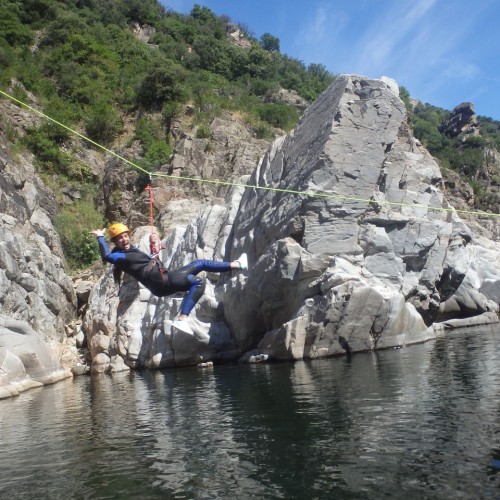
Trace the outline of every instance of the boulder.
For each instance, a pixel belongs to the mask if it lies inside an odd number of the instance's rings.
[[[479,134],[477,114],[476,116],[473,103],[469,102],[464,102],[455,107],[439,127],[440,132],[449,136],[450,137],[456,137],[462,134],[465,136],[475,135]]]
[[[2,171],[0,178],[0,344],[2,351],[2,371],[0,377],[0,388],[7,385],[11,388],[1,392],[5,395],[13,394],[30,386],[49,383],[72,374],[68,370],[79,362],[77,352],[66,345],[66,325],[75,319],[77,302],[72,280],[65,273],[60,239],[50,220],[58,213],[57,203],[53,194],[42,182],[36,173],[30,156],[19,153],[14,160],[10,152],[10,146],[0,127],[0,163]],[[17,388],[12,390],[14,382]]]
[[[61,367],[59,360],[49,346],[25,321],[16,320],[0,314],[0,398],[14,396],[27,389],[53,383],[72,376],[71,371]]]

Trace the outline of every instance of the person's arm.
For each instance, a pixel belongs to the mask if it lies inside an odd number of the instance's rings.
[[[150,236],[150,257],[153,257],[159,254],[161,250],[166,249],[166,247],[161,240],[159,234],[156,232],[152,232]]]
[[[126,253],[119,251],[111,252],[104,236],[104,230],[94,230],[90,232],[97,238],[97,240],[102,260],[109,263],[114,264],[126,259]]]

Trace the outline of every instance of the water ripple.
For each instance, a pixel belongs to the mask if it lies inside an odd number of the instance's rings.
[[[136,498],[223,499],[244,498],[274,499],[331,498],[495,498],[500,497],[500,338],[493,328],[460,333],[438,341],[404,349],[291,364],[216,367],[212,370],[185,369],[79,378],[22,394],[16,399],[0,401],[1,472],[0,497],[19,498]]]

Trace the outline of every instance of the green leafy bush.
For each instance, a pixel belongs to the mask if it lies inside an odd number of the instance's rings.
[[[66,170],[70,163],[70,156],[59,148],[59,146],[52,138],[50,134],[50,128],[47,126],[32,130],[24,137],[23,141],[30,150],[35,156],[38,163],[44,172],[49,173],[61,173]]]
[[[170,145],[165,141],[161,140],[153,140],[149,145],[148,149],[146,150],[144,158],[141,163],[146,167],[148,171],[154,170],[167,163],[172,153],[172,149]]]
[[[172,149],[167,139],[165,131],[162,125],[162,118],[153,119],[151,118],[140,118],[137,122],[135,135],[136,139],[140,140],[143,150],[143,158],[140,162],[148,171],[153,170],[168,162],[169,158],[172,153]]]
[[[11,46],[28,45],[32,43],[34,36],[30,28],[24,25],[17,14],[8,6],[2,6],[0,9],[0,37],[4,38]]]
[[[263,123],[259,123],[253,127],[253,130],[257,139],[272,139],[274,136],[273,131],[269,125]]]
[[[60,174],[64,184],[64,180],[69,181],[83,183],[89,183],[95,181],[95,176],[91,166],[84,162],[77,160],[73,159],[66,167],[64,172]]]
[[[416,117],[414,120],[414,125],[413,129],[415,137],[419,139],[426,148],[434,155],[443,149],[446,144],[447,139],[444,135],[440,133],[435,124],[425,120],[420,119]]]
[[[55,19],[47,25],[42,33],[42,37],[40,41],[40,48],[51,47],[56,47],[69,42],[73,36],[86,31],[87,27],[85,21],[75,12],[63,12]]]
[[[160,107],[166,102],[173,101],[184,101],[186,93],[183,83],[185,79],[185,70],[179,65],[170,61],[166,61],[151,70],[146,76],[141,83],[137,95],[137,102],[149,108]]]
[[[463,146],[466,148],[482,148],[486,147],[488,142],[484,137],[478,136],[471,136],[466,138],[463,142]]]
[[[211,136],[211,130],[208,124],[201,124],[197,127],[196,132],[196,138],[205,139],[210,138]]]
[[[89,137],[96,142],[106,145],[110,144],[116,135],[121,131],[123,126],[120,118],[118,114],[111,104],[106,102],[102,102],[98,100],[87,108],[85,119],[84,118],[86,132]]]
[[[27,93],[23,86],[18,83],[16,83],[13,88],[12,91],[12,96],[16,99],[21,102],[26,102],[27,100]]]
[[[298,113],[295,109],[288,105],[283,103],[273,103],[271,104],[265,104],[260,106],[257,111],[260,118],[264,121],[275,127],[286,130],[290,130],[294,126],[298,119]]]
[[[89,233],[90,230],[104,226],[104,221],[100,213],[96,211],[92,202],[85,200],[81,200],[69,205],[64,205],[60,213],[54,220],[54,225],[60,236],[67,265],[70,271],[75,271],[86,267],[99,259],[99,251],[94,236]]]
[[[173,121],[178,116],[181,111],[181,107],[179,103],[175,102],[168,102],[163,105],[162,112],[162,122],[166,129],[166,133],[170,133]]]
[[[4,88],[10,79],[10,78],[6,70],[15,62],[15,54],[14,50],[8,43],[5,39],[0,37],[0,83]]]
[[[249,91],[254,94],[258,96],[269,96],[276,92],[279,88],[279,84],[275,81],[264,80],[260,79],[250,79],[249,84]]]
[[[410,94],[408,90],[403,86],[399,86],[399,96],[404,103],[407,111],[412,111],[413,107],[410,100]]]

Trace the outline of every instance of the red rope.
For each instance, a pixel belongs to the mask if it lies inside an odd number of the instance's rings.
[[[150,179],[150,183],[145,189],[149,194],[150,221],[150,227],[151,231],[150,238],[150,252],[152,257],[158,255],[161,250],[165,248],[160,239],[159,235],[155,229],[154,225],[153,210],[153,189],[151,185],[151,176]]]
[[[148,186],[144,189],[149,192],[149,198],[150,218],[150,222],[151,232],[153,232],[154,223],[153,220],[153,189],[152,187],[149,183]]]
[[[150,221],[149,219],[151,232],[150,237],[150,250],[151,254],[157,254],[159,250],[153,239],[154,230],[153,207],[153,189],[150,183],[144,190],[148,191],[149,197]],[[160,244],[158,240],[158,245]]]

